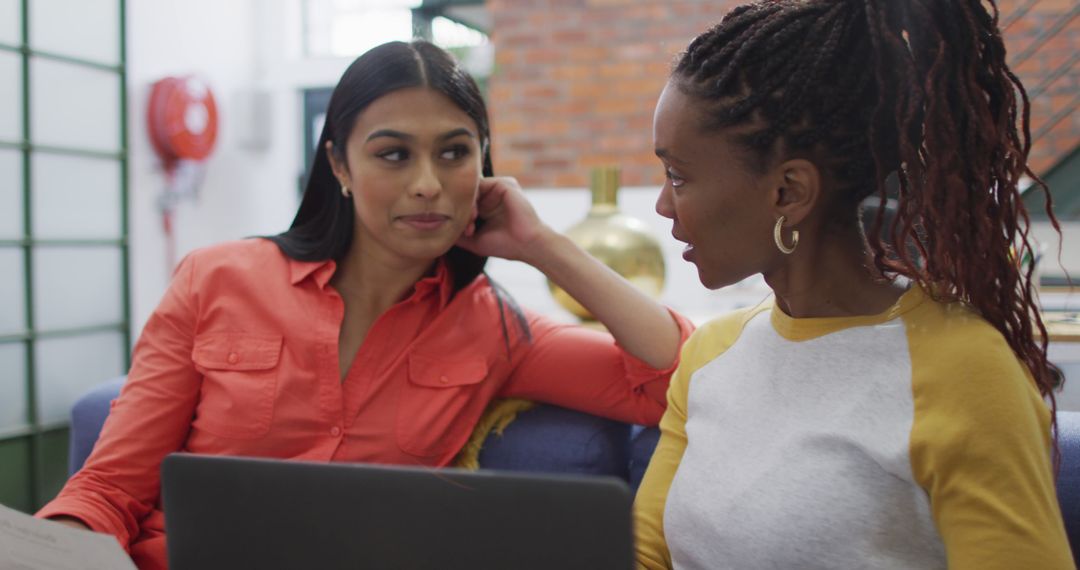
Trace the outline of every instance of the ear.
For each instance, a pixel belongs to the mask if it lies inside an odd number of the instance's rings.
[[[820,171],[814,163],[805,159],[792,159],[779,164],[770,175],[773,187],[771,195],[773,207],[777,218],[782,215],[787,217],[787,225],[797,225],[805,220],[816,207],[822,196],[821,179]]]
[[[331,141],[327,141],[325,145],[326,153],[329,162],[333,173],[339,183],[344,184],[342,181],[348,181],[350,177],[344,155],[336,151],[335,147]]]

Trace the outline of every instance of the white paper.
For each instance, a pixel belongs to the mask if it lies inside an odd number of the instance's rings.
[[[113,536],[68,527],[51,521],[39,519],[4,506],[0,504],[0,568],[7,570],[135,570],[134,564]]]

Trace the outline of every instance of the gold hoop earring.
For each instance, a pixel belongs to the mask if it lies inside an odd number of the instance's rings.
[[[786,246],[783,242],[781,231],[783,224],[786,220],[786,216],[781,215],[774,227],[774,239],[776,247],[783,253],[787,255],[794,252],[799,242],[799,230],[792,230],[792,242],[790,247]]]
[[[351,196],[351,192],[346,185],[343,184],[341,187],[341,192],[344,198],[350,198]]]

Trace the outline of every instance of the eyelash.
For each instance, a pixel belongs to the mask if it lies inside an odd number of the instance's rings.
[[[680,177],[676,175],[669,169],[665,169],[664,172],[665,177],[671,184],[673,188],[678,188],[685,184],[685,179]]]
[[[379,158],[392,162],[400,162],[406,160],[410,154],[406,149],[392,148],[379,153],[375,156]],[[470,149],[464,145],[456,145],[443,150],[440,154],[441,159],[448,153],[454,153],[454,156],[444,159],[449,160],[458,160],[469,155]],[[390,158],[395,155],[403,155],[398,158]]]
[[[443,151],[440,156],[444,155],[449,152],[453,152],[454,156],[450,160],[457,160],[465,157],[469,155],[470,150],[467,146],[463,145],[455,145]]]
[[[376,156],[382,159],[392,162],[399,162],[404,160],[408,157],[408,152],[402,149],[389,149],[379,153],[378,152]],[[399,158],[390,158],[394,155],[404,155]]]

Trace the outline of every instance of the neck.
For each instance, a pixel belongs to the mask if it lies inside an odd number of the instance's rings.
[[[892,306],[903,292],[902,288],[880,276],[873,266],[871,257],[865,247],[865,241],[858,228],[847,230],[819,230],[820,238],[814,242],[804,241],[794,253],[785,257],[778,267],[764,275],[766,281],[775,294],[778,306],[790,316],[798,318],[858,316],[879,314]]]
[[[363,247],[363,240],[356,240],[349,252],[340,262],[330,284],[336,289],[346,302],[364,311],[377,315],[403,299],[412,289],[415,284],[433,267],[433,261],[405,259],[371,247]]]

